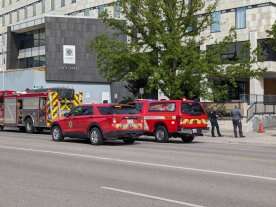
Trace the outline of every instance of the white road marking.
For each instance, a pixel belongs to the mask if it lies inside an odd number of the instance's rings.
[[[155,163],[138,161],[127,160],[123,159],[106,157],[97,156],[85,154],[71,153],[55,151],[48,150],[44,150],[29,148],[17,147],[4,145],[0,145],[0,149],[14,150],[30,152],[45,153],[57,155],[74,157],[92,159],[102,160],[109,161],[124,163],[135,165],[154,167],[165,168],[177,170],[188,171],[200,172],[201,173],[216,174],[223,175],[241,177],[252,178],[261,180],[272,181],[276,181],[276,178],[274,177],[261,176],[249,174],[236,173],[223,171],[209,170],[208,169],[192,168],[188,167],[171,165]]]
[[[205,206],[199,205],[187,202],[179,201],[165,198],[151,195],[147,194],[139,193],[131,191],[121,189],[110,187],[102,186],[101,188],[105,190],[113,191],[136,196],[147,198],[155,200],[163,201],[165,202],[172,203],[185,206],[192,207],[207,207]]]

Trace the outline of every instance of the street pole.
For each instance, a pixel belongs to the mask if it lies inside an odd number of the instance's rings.
[[[1,47],[2,55],[2,59],[1,57],[2,61],[1,59],[2,67],[2,90],[5,90],[5,80],[4,65],[4,50],[3,46],[4,48],[3,41],[3,37],[0,38],[2,38],[1,41],[1,45],[2,49]]]

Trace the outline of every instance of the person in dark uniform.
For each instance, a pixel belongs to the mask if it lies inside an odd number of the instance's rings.
[[[239,130],[239,136],[242,137],[246,137],[243,134],[242,127],[242,123],[241,121],[242,117],[240,109],[239,110],[238,106],[235,106],[235,107],[231,112],[232,119],[234,131],[234,135],[236,139],[237,137],[237,127]]]
[[[211,131],[212,137],[215,137],[215,127],[217,131],[217,135],[220,137],[222,137],[222,136],[220,132],[218,121],[218,116],[216,111],[215,110],[211,110],[210,115],[209,113],[209,117],[211,124]]]

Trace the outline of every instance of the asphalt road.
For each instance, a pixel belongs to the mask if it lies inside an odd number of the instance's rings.
[[[184,144],[177,141],[166,144],[160,144],[149,141],[139,141],[132,145],[126,145],[119,142],[114,142],[99,146],[91,146],[87,141],[70,140],[60,143],[52,142],[49,135],[32,135],[16,132],[0,132],[0,207],[57,207],[73,206],[102,207],[166,207],[170,206],[211,207],[276,207],[276,146],[264,146],[237,144],[218,144],[201,141],[190,144]]]

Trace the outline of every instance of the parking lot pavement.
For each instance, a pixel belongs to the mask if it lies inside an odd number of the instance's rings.
[[[24,207],[50,206],[129,207],[154,206],[162,207],[173,206],[208,207],[259,206],[274,207],[276,202],[276,145],[253,145],[218,143],[213,143],[206,141],[207,138],[197,138],[193,144],[184,144],[177,139],[165,144],[154,143],[150,138],[143,139],[130,146],[118,141],[99,146],[91,146],[87,141],[73,140],[58,143],[50,141],[50,136],[46,134],[39,135],[11,132],[0,132],[0,206],[11,207],[17,206]]]

